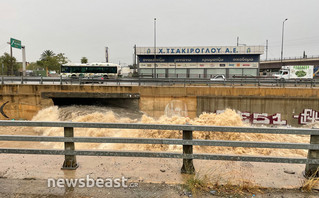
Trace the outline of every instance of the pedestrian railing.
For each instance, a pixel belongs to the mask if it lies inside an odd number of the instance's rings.
[[[32,136],[10,135],[0,135],[0,141],[21,141],[44,142],[64,142],[64,150],[23,149],[15,148],[0,148],[0,153],[21,154],[58,155],[65,155],[65,159],[62,168],[65,169],[76,169],[78,165],[76,158],[77,155],[93,156],[111,156],[134,157],[167,158],[178,158],[183,159],[183,164],[181,170],[182,173],[193,174],[195,169],[192,161],[197,159],[206,160],[221,160],[238,161],[261,162],[302,164],[306,164],[305,172],[307,176],[314,174],[319,166],[319,129],[289,128],[270,128],[248,127],[203,126],[183,125],[138,124],[116,123],[94,123],[72,122],[45,122],[23,121],[0,121],[0,126],[50,127],[64,127],[64,137],[48,136]],[[207,140],[193,139],[193,131],[200,132],[222,132],[226,133],[230,132],[245,133],[276,134],[310,135],[310,143],[259,142],[245,141]],[[308,158],[257,156],[232,155],[216,154],[193,154],[193,145],[204,146],[234,147],[272,148],[275,149],[299,149],[308,150]],[[145,134],[150,130],[174,130],[171,132],[182,131],[182,139],[144,138],[129,138],[107,137],[74,137],[74,128],[106,128],[129,129],[142,129]],[[159,152],[131,151],[79,150],[75,149],[75,143],[112,143],[135,144],[155,144],[182,145],[183,149],[182,153]]]

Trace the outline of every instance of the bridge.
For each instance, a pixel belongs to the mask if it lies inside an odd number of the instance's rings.
[[[278,70],[280,69],[282,65],[310,65],[319,66],[319,56],[311,56],[307,57],[295,57],[283,58],[282,63],[280,59],[274,59],[262,60],[260,63],[260,69],[261,71],[266,70],[268,69],[273,71]]]
[[[210,112],[219,113],[227,108],[230,108],[241,112],[241,115],[245,122],[249,122],[253,124],[287,125],[298,126],[315,122],[319,119],[319,87],[253,87],[241,86],[237,87],[231,86],[203,86],[189,85],[180,87],[170,86],[132,86],[128,85],[124,86],[102,86],[94,84],[84,85],[51,85],[5,84],[0,86],[0,91],[2,94],[0,97],[0,119],[7,120],[11,119],[20,120],[30,120],[41,109],[55,105],[63,106],[64,105],[76,104],[112,106],[127,108],[129,107],[143,112],[152,117],[158,118],[166,112],[170,115],[183,115],[193,118],[198,116],[204,112]]]

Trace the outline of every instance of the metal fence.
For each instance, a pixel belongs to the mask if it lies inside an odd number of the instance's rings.
[[[319,59],[319,56],[317,55],[314,55],[310,56],[303,56],[287,57],[283,57],[282,61],[283,60],[302,60],[307,61],[307,59]],[[281,61],[281,58],[267,58],[269,59],[265,59],[261,60],[261,64],[262,62],[275,61]]]
[[[253,78],[249,77],[245,78],[232,78],[225,80],[214,80],[199,78],[132,78],[107,79],[89,78],[73,78],[51,77],[0,77],[1,85],[8,84],[36,84],[71,85],[84,85],[115,86],[129,86],[127,85],[137,86],[194,86],[198,85],[203,86],[249,86],[282,87],[315,87],[319,84],[319,80],[313,79],[294,79],[288,80],[269,78]]]
[[[92,123],[70,122],[44,122],[22,121],[0,121],[0,126],[15,126],[38,127],[64,127],[64,137],[48,136],[31,136],[9,135],[0,135],[0,141],[25,141],[48,142],[64,142],[64,150],[49,150],[27,149],[22,149],[0,148],[0,153],[23,154],[60,155],[65,155],[65,159],[62,168],[65,169],[76,169],[78,165],[76,158],[77,155],[93,156],[111,156],[134,157],[169,158],[178,158],[183,159],[182,173],[193,174],[195,170],[193,163],[193,159],[210,160],[222,160],[239,161],[262,162],[287,163],[306,164],[305,171],[306,175],[313,175],[319,166],[319,129],[283,128],[232,127],[216,126],[171,125],[138,124],[114,123]],[[207,140],[193,139],[193,131],[201,132],[208,131],[213,133],[218,132],[257,133],[270,134],[283,134],[306,135],[310,135],[310,144],[298,143],[264,142],[241,141]],[[272,148],[275,149],[301,149],[308,150],[308,154],[307,158],[296,158],[280,157],[258,156],[228,155],[218,154],[193,154],[193,145],[206,146],[234,147]],[[129,129],[142,129],[145,134],[149,130],[174,130],[171,132],[183,131],[182,139],[139,138],[96,137],[74,137],[74,128],[106,128]],[[156,152],[130,151],[112,151],[90,150],[76,150],[74,144],[78,142],[95,143],[113,143],[136,144],[156,144],[183,145],[183,153]]]

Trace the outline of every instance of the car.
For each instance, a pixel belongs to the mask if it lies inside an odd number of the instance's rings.
[[[108,79],[107,76],[90,76],[92,77],[88,77],[82,78],[82,81],[85,83],[95,83],[102,84]]]
[[[209,80],[213,81],[225,81],[226,79],[227,78],[223,75],[217,75],[215,76]]]

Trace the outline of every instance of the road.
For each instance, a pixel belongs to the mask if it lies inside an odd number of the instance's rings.
[[[51,77],[10,77],[6,76],[0,78],[1,84],[35,84],[58,85],[88,85],[111,86],[191,86],[251,86],[274,87],[315,87],[319,85],[319,80],[315,79],[311,80],[289,80],[281,81],[277,79],[271,79],[245,78],[247,79],[240,78],[236,78],[225,80],[219,80],[213,81],[209,79],[181,78],[177,79],[171,78],[159,78],[155,79],[149,78],[126,78],[112,79],[90,78],[73,78]]]

